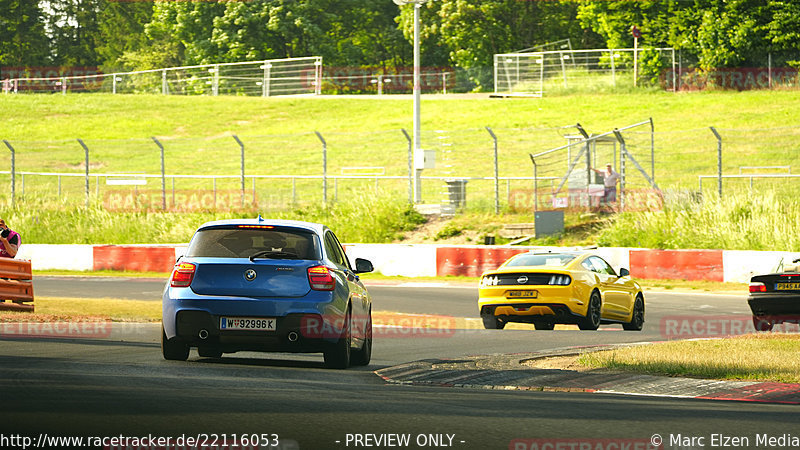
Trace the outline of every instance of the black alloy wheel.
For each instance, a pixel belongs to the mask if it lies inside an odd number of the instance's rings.
[[[578,324],[580,330],[597,330],[599,327],[601,319],[601,298],[599,292],[595,290],[592,293],[590,297],[586,316]]]
[[[352,331],[350,309],[348,308],[343,327],[342,334],[335,344],[330,345],[324,352],[324,360],[326,367],[336,369],[347,369],[350,365],[352,340],[351,329]]]
[[[641,331],[643,327],[644,321],[644,301],[641,295],[637,295],[634,305],[632,317],[630,323],[623,323],[623,329],[627,331]]]

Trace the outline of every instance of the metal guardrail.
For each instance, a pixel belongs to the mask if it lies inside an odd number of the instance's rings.
[[[17,260],[9,258],[0,258],[0,310],[5,310],[34,312],[33,298],[33,288],[31,262],[23,260]]]
[[[74,92],[141,93],[180,94],[206,94],[215,96],[223,94],[264,96],[308,94],[317,95],[321,94],[322,56],[306,57],[184,66],[135,71],[52,77],[21,77],[1,79],[3,93],[42,92],[59,92],[63,94]]]

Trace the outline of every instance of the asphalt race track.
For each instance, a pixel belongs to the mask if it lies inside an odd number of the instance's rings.
[[[799,435],[800,406],[794,405],[562,392],[501,391],[387,384],[372,371],[404,362],[429,358],[455,358],[478,354],[529,352],[575,346],[663,340],[687,331],[705,335],[750,319],[744,295],[647,293],[647,321],[643,332],[623,332],[619,326],[607,326],[596,332],[512,330],[484,330],[470,325],[447,331],[413,330],[389,333],[376,331],[372,365],[341,371],[323,369],[321,355],[299,355],[239,353],[218,359],[198,358],[193,350],[188,362],[167,362],[160,357],[158,324],[110,324],[110,334],[101,338],[45,338],[0,336],[0,448],[22,448],[22,437],[30,437],[29,446],[51,447],[53,437],[169,437],[174,447],[178,438],[199,437],[204,444],[231,444],[242,435],[279,442],[278,448],[322,449],[355,448],[427,448],[448,447],[469,449],[596,448],[646,448],[657,433],[666,448],[757,448],[757,439],[781,438],[759,448],[795,448],[779,444]],[[470,287],[414,287],[370,285],[375,310],[474,318],[477,289]],[[35,278],[36,295],[159,299],[163,281],[48,277]]]

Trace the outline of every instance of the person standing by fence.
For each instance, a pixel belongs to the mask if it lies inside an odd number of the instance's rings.
[[[17,252],[21,243],[21,236],[16,232],[12,230],[8,227],[3,219],[0,219],[0,257],[13,258],[17,255]]]
[[[614,169],[611,163],[608,163],[605,170],[591,169],[604,177],[604,193],[603,202],[607,204],[616,202],[617,194],[617,183],[620,179],[620,175]]]

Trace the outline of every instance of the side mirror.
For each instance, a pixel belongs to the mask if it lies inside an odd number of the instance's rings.
[[[356,268],[355,269],[355,273],[368,273],[374,270],[372,263],[368,260],[360,258],[356,258],[355,261]]]
[[[620,277],[625,277],[630,276],[630,274],[629,270],[625,268],[621,268],[620,271]]]

